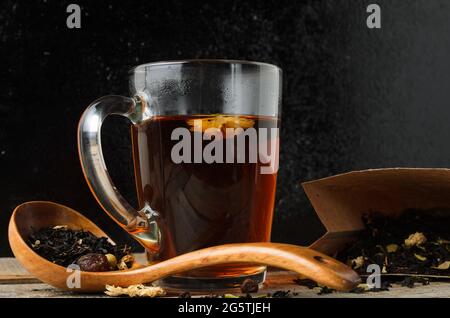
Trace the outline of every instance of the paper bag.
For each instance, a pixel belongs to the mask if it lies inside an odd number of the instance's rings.
[[[410,209],[440,209],[450,211],[450,169],[424,168],[390,168],[388,169],[376,169],[351,172],[304,183],[302,185],[317,214],[327,231],[324,235],[310,246],[312,248],[332,256],[356,239],[358,232],[365,228],[361,218],[363,214],[374,212],[391,217],[399,216],[404,211]]]

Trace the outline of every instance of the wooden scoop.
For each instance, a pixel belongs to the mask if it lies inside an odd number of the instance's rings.
[[[70,289],[66,283],[68,278],[74,272],[68,272],[66,268],[55,264],[38,255],[27,245],[26,240],[33,230],[60,225],[66,225],[72,229],[82,229],[87,230],[100,237],[107,235],[92,222],[77,212],[65,206],[50,202],[40,201],[34,201],[19,205],[14,211],[9,224],[9,239],[12,250],[15,256],[26,269],[37,278],[48,284],[61,289],[79,292],[96,292],[105,290],[105,284],[125,287],[133,284],[148,283],[175,274],[211,265],[231,263],[241,263],[262,264],[294,271],[303,276],[335,289],[340,290],[349,290],[355,287],[360,281],[359,276],[350,268],[332,258],[308,248],[288,244],[270,243],[255,243],[229,244],[206,248],[175,257],[146,267],[121,271],[99,272],[80,272],[81,287]]]

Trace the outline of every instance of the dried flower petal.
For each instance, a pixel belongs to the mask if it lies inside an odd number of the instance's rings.
[[[405,242],[406,247],[410,247],[417,246],[423,244],[427,241],[427,239],[424,234],[420,232],[415,232],[417,233],[412,234],[406,239],[405,240],[404,244]]]
[[[389,253],[393,253],[397,252],[397,251],[399,247],[397,244],[388,244],[386,247],[386,251]]]
[[[450,269],[450,261],[446,261],[440,264],[436,267],[431,267],[433,268],[441,270],[446,270]]]
[[[450,240],[440,239],[439,240],[438,238],[437,243],[442,245],[446,244],[450,244]]]
[[[122,257],[117,265],[117,268],[121,270],[125,270],[129,269],[134,261],[134,257],[131,255],[129,254]]]
[[[117,287],[112,285],[106,285],[105,287],[106,289],[105,294],[115,297],[117,296],[126,295],[130,297],[149,297],[153,298],[154,297],[163,296],[166,294],[165,290],[160,287],[147,286],[141,284],[137,285],[132,285],[125,288],[121,287]]]
[[[362,267],[364,264],[365,260],[363,256],[358,256],[358,257],[354,259],[351,262],[353,270],[354,269],[356,269]]]
[[[63,229],[68,229],[68,226],[66,225],[58,225],[53,227],[54,230]]]
[[[427,258],[419,254],[416,254],[415,252],[414,256],[419,260],[422,261],[426,261],[427,259]]]
[[[227,133],[226,137],[230,137],[226,131],[227,128],[239,128],[246,129],[254,126],[255,122],[253,119],[246,118],[241,116],[230,116],[219,115],[202,118],[194,118],[187,120],[187,124],[190,126],[190,130],[196,132],[204,132],[209,129],[212,135],[215,132]],[[232,134],[235,135],[236,133]]]

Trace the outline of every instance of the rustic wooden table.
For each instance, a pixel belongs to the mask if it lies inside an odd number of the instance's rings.
[[[320,288],[307,289],[309,288],[297,285],[292,281],[299,276],[293,273],[284,271],[269,271],[265,285],[258,294],[263,295],[281,290],[285,291],[289,290],[291,297],[300,298],[322,297],[323,298],[372,298],[395,297],[407,298],[428,297],[441,297],[450,298],[450,282],[432,282],[428,285],[422,286],[417,285],[413,288],[403,287],[395,285],[388,291],[364,293],[362,294],[335,292],[328,294],[318,295]],[[0,298],[10,297],[27,298],[38,298],[47,297],[51,298],[100,297],[110,297],[103,294],[85,295],[58,290],[46,284],[41,283],[24,270],[17,262],[14,258],[0,258]],[[169,296],[175,297],[178,295],[174,294]]]

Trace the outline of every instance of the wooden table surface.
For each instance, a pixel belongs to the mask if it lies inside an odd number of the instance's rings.
[[[296,274],[285,271],[269,271],[266,282],[258,294],[263,295],[281,290],[285,291],[290,290],[291,297],[304,298],[318,297],[325,298],[366,298],[401,297],[401,298],[434,297],[441,297],[450,298],[450,282],[432,282],[428,285],[422,286],[417,285],[413,288],[403,287],[395,284],[389,291],[364,293],[362,294],[335,292],[328,294],[318,295],[320,288],[309,289],[304,286],[299,286],[292,281],[298,277]],[[0,258],[0,298],[10,297],[29,298],[36,298],[47,297],[52,298],[97,297],[110,297],[103,294],[85,295],[58,290],[46,284],[41,283],[30,275],[12,258]],[[176,293],[168,296],[177,297]]]

